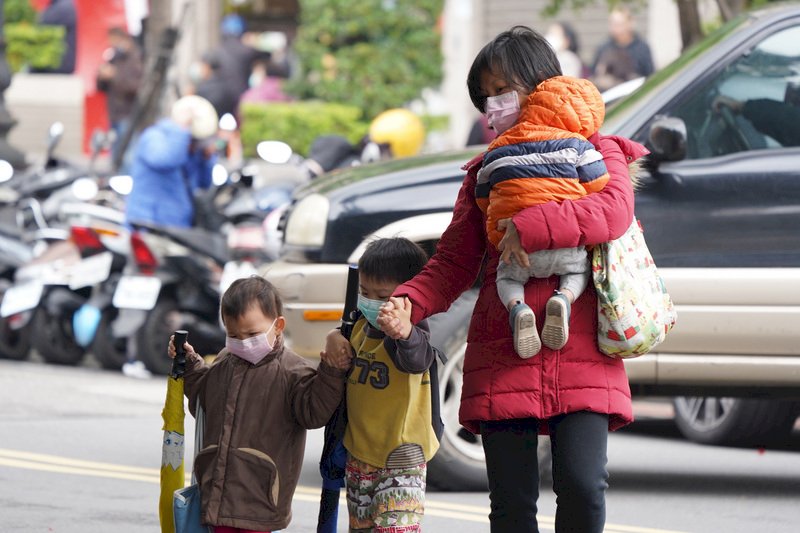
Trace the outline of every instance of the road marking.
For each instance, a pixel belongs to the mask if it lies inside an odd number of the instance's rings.
[[[110,478],[160,484],[160,468],[138,467],[68,458],[66,457],[0,448],[0,466],[66,474]],[[488,515],[490,508],[486,506],[442,502],[426,498],[425,505],[425,515],[479,523],[489,523]],[[606,523],[605,531],[607,533],[686,533],[678,531]],[[295,491],[294,500],[319,504],[320,489],[301,485]],[[554,517],[550,516],[537,515],[540,530],[554,531]],[[343,493],[339,502],[342,507],[346,505]],[[185,485],[190,483],[190,472],[187,471]]]

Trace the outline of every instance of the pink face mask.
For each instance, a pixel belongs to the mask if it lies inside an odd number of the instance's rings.
[[[268,331],[242,340],[230,337],[226,337],[226,348],[233,354],[240,358],[255,365],[273,350],[274,342],[269,341],[268,334],[274,327],[275,322],[274,320]]]
[[[499,135],[515,124],[518,119],[520,112],[519,100],[516,91],[510,91],[501,95],[486,98],[485,108],[489,126]]]

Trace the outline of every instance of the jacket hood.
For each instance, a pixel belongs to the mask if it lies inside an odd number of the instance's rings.
[[[588,80],[563,76],[557,76],[544,81],[530,94],[521,110],[520,119],[514,129],[527,122],[573,132],[588,138],[599,130],[603,123],[605,115],[605,106],[600,93],[593,83]]]

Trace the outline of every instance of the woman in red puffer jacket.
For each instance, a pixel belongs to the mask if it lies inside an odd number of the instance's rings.
[[[605,523],[606,451],[608,433],[633,421],[630,391],[622,360],[607,357],[597,349],[597,297],[591,285],[572,305],[569,341],[560,351],[544,347],[537,356],[523,360],[515,353],[506,307],[498,297],[494,279],[499,261],[519,260],[532,251],[600,244],[622,236],[633,218],[634,196],[627,164],[648,152],[642,146],[626,139],[596,135],[589,139],[601,151],[611,178],[601,191],[577,200],[547,203],[523,209],[513,216],[497,249],[488,242],[484,215],[475,200],[475,187],[482,156],[475,158],[464,167],[467,173],[456,201],[452,221],[440,240],[435,254],[418,276],[397,288],[394,297],[407,297],[408,301],[390,300],[380,321],[389,336],[399,335],[404,325],[391,310],[411,304],[411,323],[447,310],[453,301],[475,283],[486,255],[486,269],[469,328],[464,365],[464,377],[459,418],[464,427],[482,436],[489,482],[491,505],[490,521],[492,533],[535,532],[538,490],[537,434],[550,434],[552,443],[554,488],[557,495],[556,531],[601,532]],[[478,54],[467,81],[474,104],[483,112],[486,98],[514,90],[527,96],[541,81],[561,74],[556,58],[543,37],[528,28],[516,27],[499,35]],[[525,301],[539,317],[546,302],[558,285],[558,275],[546,279],[530,278],[525,287]]]

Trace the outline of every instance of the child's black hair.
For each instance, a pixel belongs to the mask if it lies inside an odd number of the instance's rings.
[[[426,263],[428,258],[425,252],[419,245],[403,237],[377,239],[368,244],[358,263],[359,275],[380,282],[404,283],[414,277]]]
[[[553,49],[542,35],[527,26],[519,25],[501,33],[481,49],[473,62],[467,77],[468,91],[473,104],[481,113],[485,113],[486,94],[481,90],[481,74],[487,71],[514,83],[526,93],[530,93],[543,81],[562,74],[561,67]]]
[[[282,301],[276,288],[268,280],[256,275],[234,281],[224,293],[221,300],[220,309],[223,322],[228,318],[237,318],[242,316],[254,305],[258,305],[264,315],[270,317],[277,317],[282,315]]]

